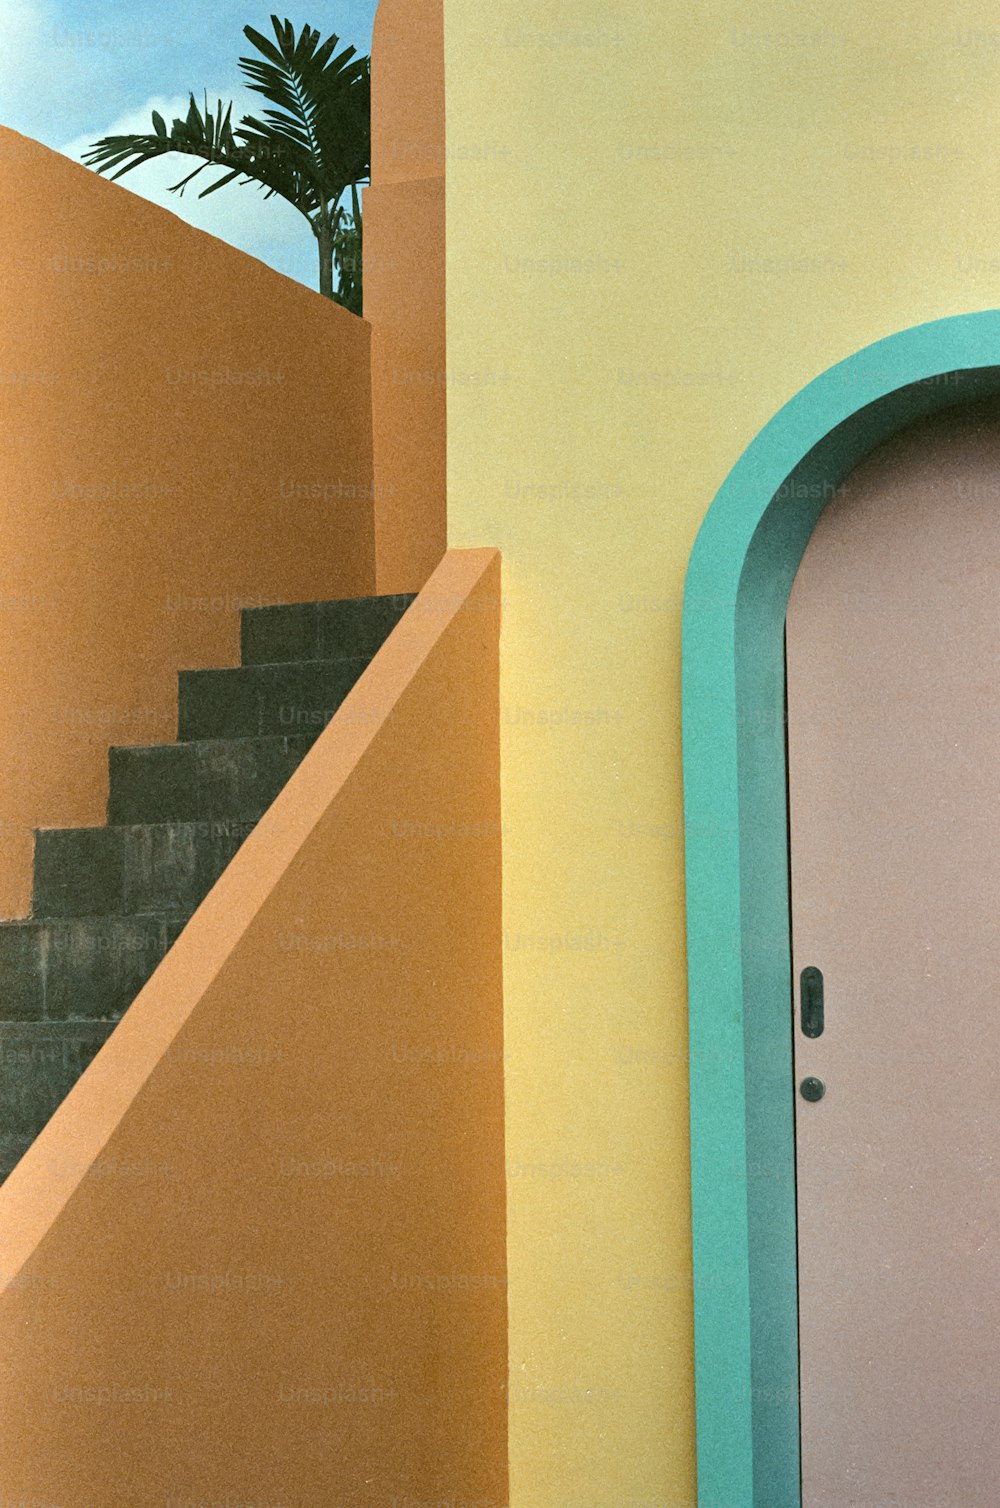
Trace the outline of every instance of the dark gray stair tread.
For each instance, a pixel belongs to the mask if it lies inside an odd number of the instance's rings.
[[[414,598],[408,594],[245,610],[241,617],[242,667],[180,673],[178,744],[111,748],[109,752],[109,826],[96,829],[37,831],[32,919],[0,924],[0,1182],[12,1169],[101,1047],[258,819],[271,804]]]
[[[18,1134],[14,1133],[4,1134],[0,1133],[0,1184],[4,1181],[36,1138],[38,1131],[34,1130],[28,1134]]]
[[[35,831],[34,849],[32,917],[46,917],[121,914],[127,909],[123,904],[124,880],[122,829],[101,827],[88,829],[48,829]]]
[[[109,752],[109,825],[140,825],[224,819],[256,820],[269,807],[322,730],[308,734],[282,737],[192,741],[166,745],[112,747]]]
[[[10,1171],[106,1041],[117,1023],[113,1021],[73,1021],[32,1023],[0,1022],[0,1177]]]
[[[101,916],[0,922],[0,1020],[20,1023],[50,1021],[119,1019],[172,945],[185,920],[181,918]]]
[[[247,609],[241,613],[241,658],[244,665],[281,661],[316,660],[373,655],[396,626],[415,594],[398,594]]]
[[[188,916],[198,907],[254,826],[254,822],[233,820],[143,824],[84,829],[43,829],[36,832],[32,915],[36,918],[109,915],[132,916]]]
[[[179,676],[179,739],[187,741],[276,736],[322,731],[370,662],[371,655],[335,659],[253,664],[234,668],[182,671]]]

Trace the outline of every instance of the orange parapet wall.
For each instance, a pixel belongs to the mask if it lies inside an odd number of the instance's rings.
[[[363,322],[260,263],[28,138],[0,128],[0,185],[11,212],[0,221],[0,665],[4,712],[0,727],[0,916],[25,915],[29,901],[32,827],[100,824],[104,819],[107,745],[163,741],[174,736],[176,669],[236,662],[240,605],[361,595],[376,589],[369,330]]]
[[[377,576],[379,592],[416,591],[426,580],[446,549],[445,141],[443,0],[381,0],[376,17],[372,51],[373,98],[371,187],[365,190],[365,316],[371,323],[375,486],[377,502]]]
[[[329,1508],[350,1504],[506,1503],[506,1302],[499,794],[499,558],[487,550],[450,552],[86,1073],[0,1191],[1,1496],[80,1508],[223,1502]]]

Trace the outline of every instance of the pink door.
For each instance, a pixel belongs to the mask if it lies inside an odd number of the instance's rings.
[[[793,967],[796,984],[795,1077],[799,1255],[803,1508],[995,1508],[1000,1502],[1000,405],[953,410],[895,437],[857,470],[822,514],[793,585],[787,620],[788,724]],[[805,968],[822,974],[822,1032],[804,1033],[797,981]],[[817,1031],[819,998],[812,986],[805,1025]]]

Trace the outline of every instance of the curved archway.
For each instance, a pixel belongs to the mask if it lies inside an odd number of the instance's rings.
[[[899,428],[948,406],[1000,392],[1000,310],[934,321],[883,339],[827,370],[786,404],[747,448],[711,504],[692,551],[685,587],[683,634],[683,718],[690,1045],[695,1354],[699,1504],[704,1508],[799,1508],[798,1347],[786,773],[785,767],[783,627],[791,584],[817,519],[839,484],[867,454]]]

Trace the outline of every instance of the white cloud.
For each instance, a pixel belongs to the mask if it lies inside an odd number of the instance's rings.
[[[30,0],[0,0],[0,24],[3,28],[5,38],[16,49],[25,36],[34,36],[40,21],[39,7]]]
[[[0,73],[0,122],[23,130],[21,122],[26,117],[45,123],[56,121],[66,102],[93,86],[94,60],[70,44],[70,37],[60,26],[55,8],[46,0],[0,0],[0,34],[3,38],[4,60]]]

